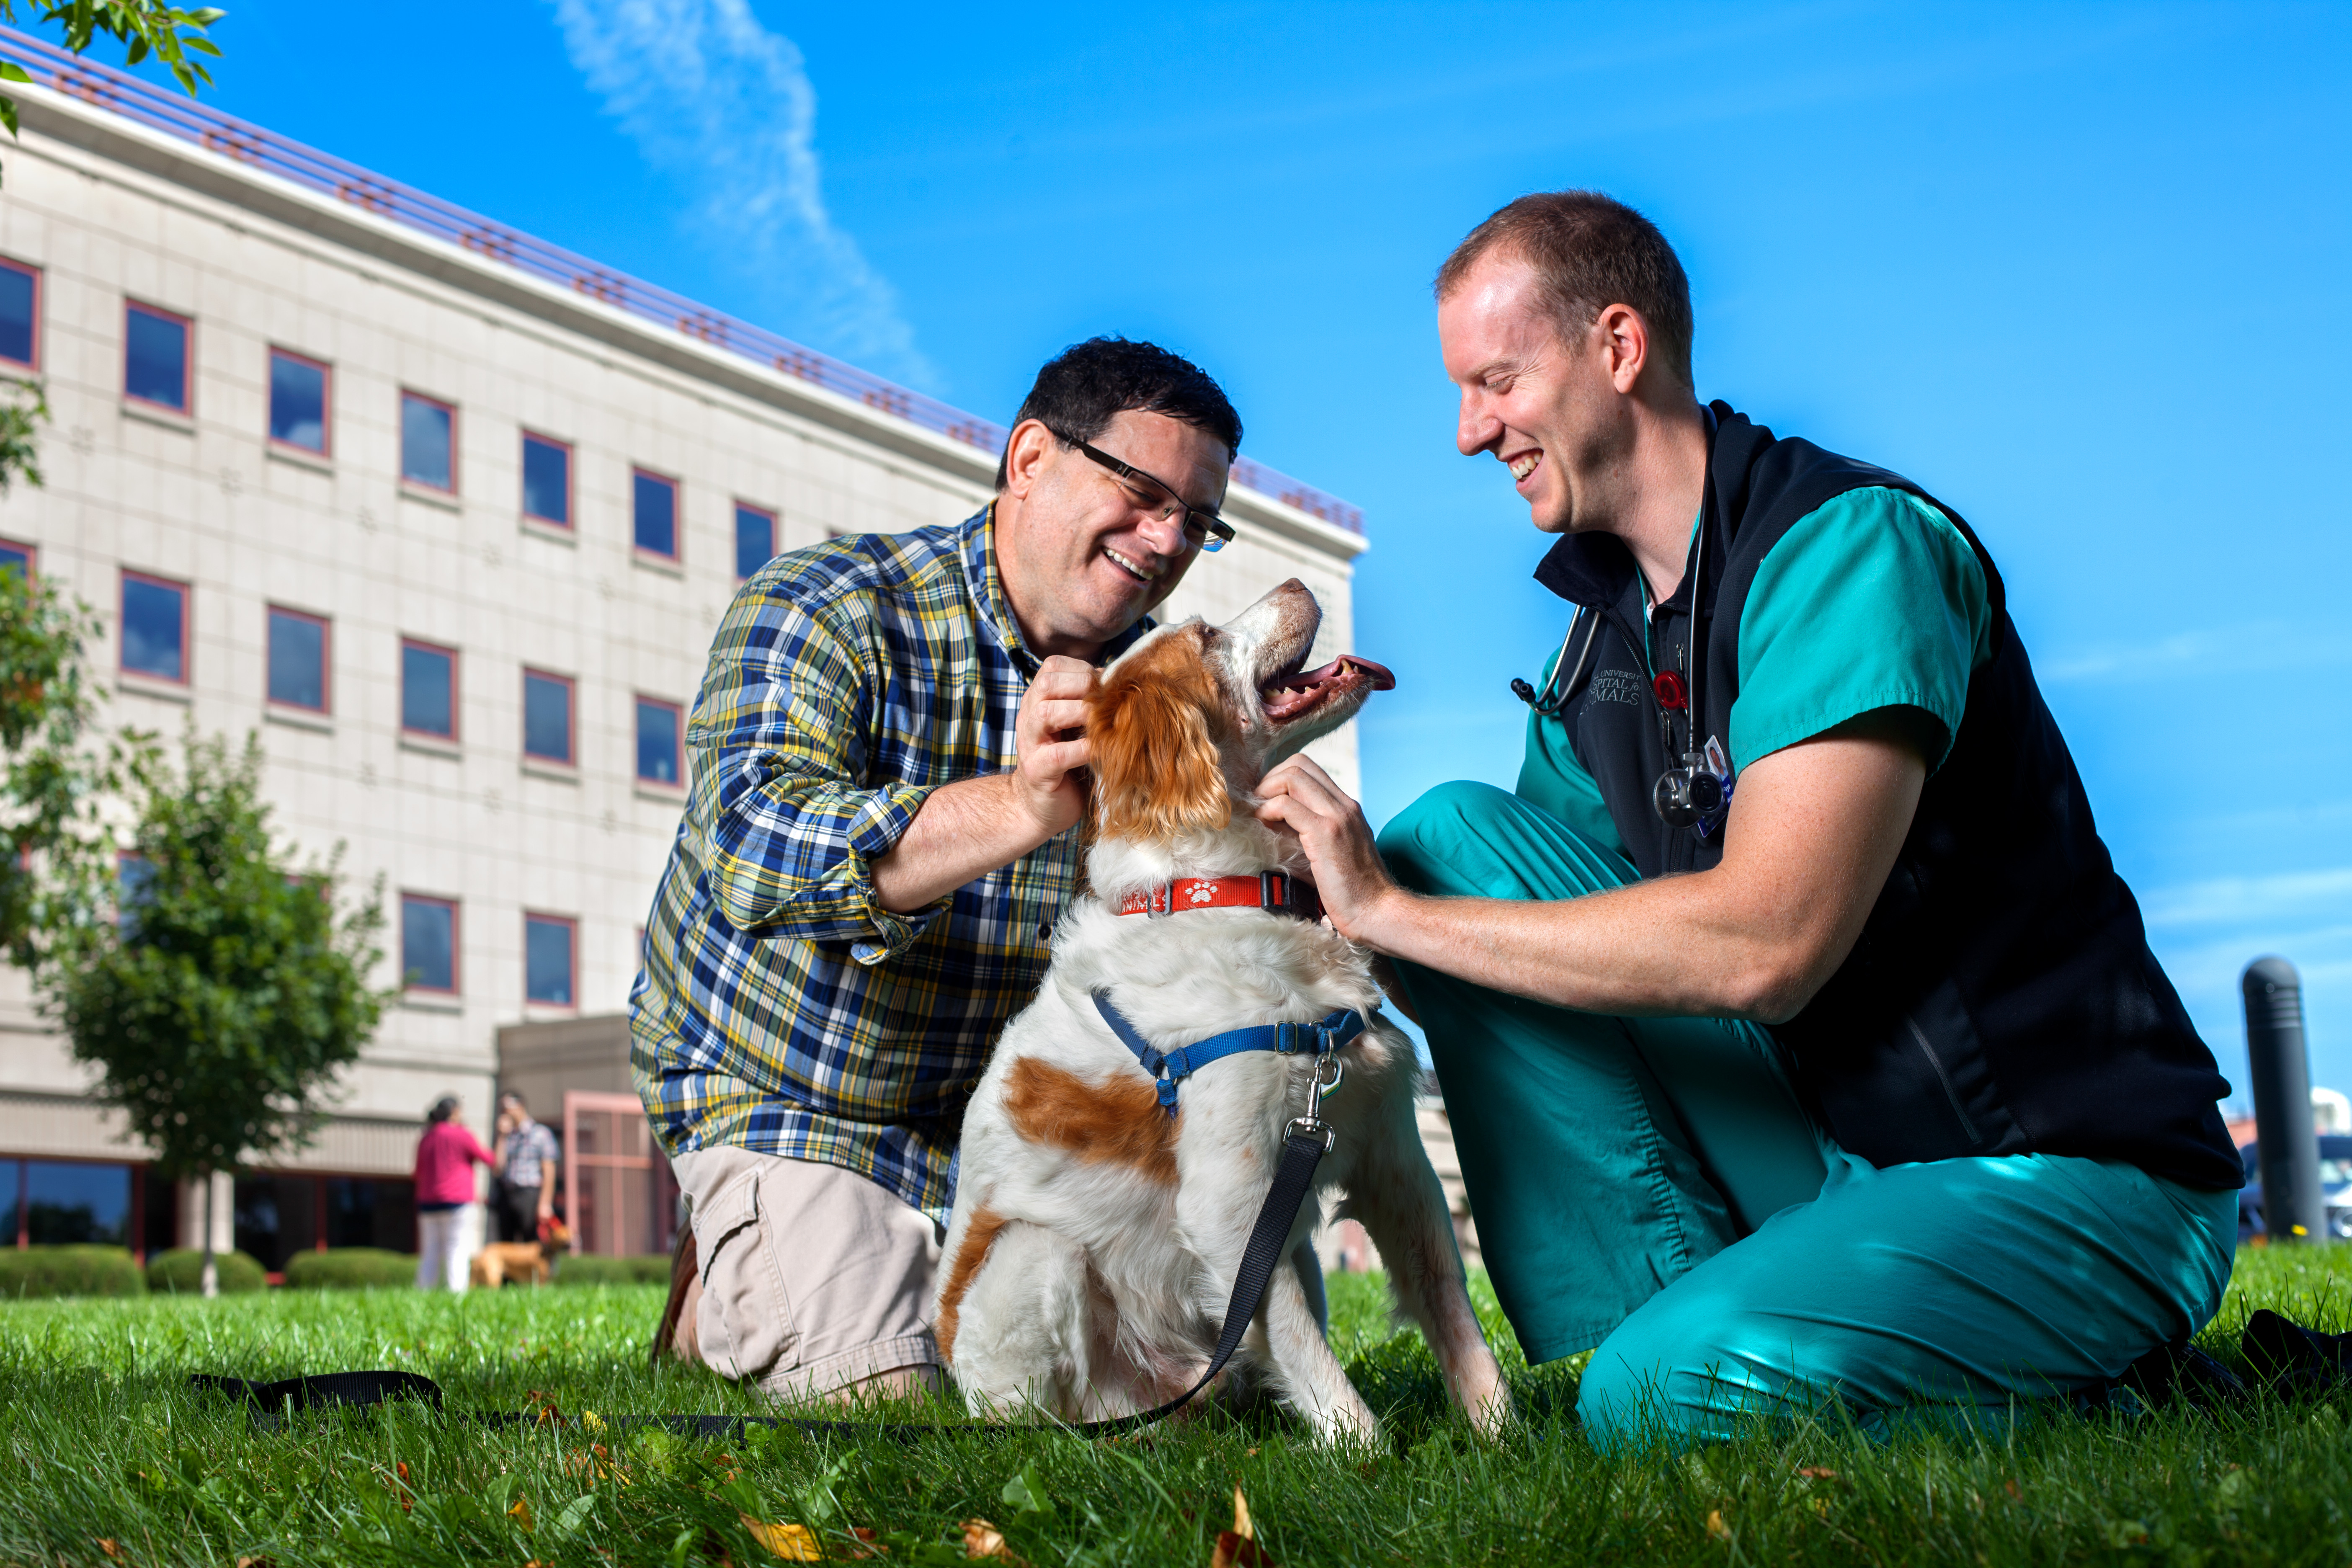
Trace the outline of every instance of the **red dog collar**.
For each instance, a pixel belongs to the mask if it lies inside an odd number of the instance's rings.
[[[1207,879],[1181,879],[1129,893],[1118,907],[1118,914],[1165,915],[1178,910],[1217,908],[1259,908],[1311,921],[1322,920],[1324,910],[1313,888],[1281,871],[1269,871],[1255,875],[1241,875]]]

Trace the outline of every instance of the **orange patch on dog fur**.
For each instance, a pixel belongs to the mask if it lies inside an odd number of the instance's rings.
[[[954,1258],[950,1262],[946,1284],[940,1297],[933,1332],[942,1361],[951,1363],[954,1340],[959,1330],[961,1304],[1006,1220],[983,1205],[975,1208]]]
[[[1013,1126],[1024,1140],[1062,1149],[1088,1163],[1127,1164],[1158,1184],[1174,1185],[1178,1178],[1175,1151],[1177,1122],[1164,1112],[1150,1081],[1122,1075],[1095,1083],[1034,1058],[1016,1058],[1008,1072],[1004,1105]]]

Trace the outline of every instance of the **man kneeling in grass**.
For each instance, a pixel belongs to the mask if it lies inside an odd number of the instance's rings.
[[[1868,1426],[1907,1408],[1962,1417],[2096,1384],[2197,1331],[2216,1311],[2231,1270],[2242,1172],[2215,1106],[2228,1089],[2154,956],[2031,671],[1990,555],[1959,517],[1906,479],[1773,432],[1693,392],[1688,283],[1665,238],[1636,212],[1591,192],[1520,199],[1472,232],[1438,275],[1440,347],[1461,397],[1457,447],[1504,462],[1539,531],[1559,535],[1536,576],[1578,608],[1533,707],[1517,794],[1461,783],[1432,791],[1373,839],[1357,805],[1303,757],[1268,776],[1263,814],[1299,833],[1329,916],[1345,933],[1393,958],[1431,1044],[1496,1290],[1531,1362],[1593,1347],[1580,1410],[1595,1441],[1727,1436],[1742,1419],[1842,1400]]]
[[[777,557],[745,584],[721,624],[687,735],[695,759],[690,800],[647,925],[645,966],[632,998],[634,1077],[688,1199],[699,1269],[673,1285],[679,1351],[782,1395],[916,1391],[940,1379],[929,1319],[963,1111],[1003,1023],[1028,1001],[1048,965],[1051,932],[1076,883],[1086,705],[1100,667],[1139,638],[1198,554],[1232,536],[1218,514],[1242,429],[1217,384],[1188,362],[1149,344],[1100,339],[1072,347],[1045,367],[1017,416],[990,506],[961,524],[851,538]]]

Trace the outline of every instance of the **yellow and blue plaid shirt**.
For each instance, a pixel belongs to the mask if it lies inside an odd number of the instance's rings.
[[[869,868],[904,835],[931,788],[1016,765],[1015,714],[1039,662],[1024,646],[995,568],[992,510],[956,525],[847,538],[774,558],[743,586],[722,621],[686,734],[693,763],[689,800],[647,924],[643,968],[632,994],[633,1076],[654,1128],[671,1153],[729,1144],[857,1171],[942,1222],[952,1198],[952,1161],[964,1108],[1004,1022],[1031,997],[1049,962],[1051,932],[1073,890],[1080,859],[1076,828],[911,915],[878,904]],[[1148,619],[1105,650],[1112,658],[1150,626]]]

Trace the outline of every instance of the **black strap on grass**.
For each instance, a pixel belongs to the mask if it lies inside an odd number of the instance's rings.
[[[1205,1372],[1185,1394],[1146,1412],[1065,1426],[1073,1435],[1088,1437],[1116,1435],[1160,1422],[1184,1406],[1216,1378],[1234,1356],[1257,1311],[1328,1142],[1328,1130],[1319,1121],[1303,1118],[1291,1123],[1282,1159],[1249,1237],[1213,1355]],[[215,1374],[193,1374],[192,1386],[247,1402],[257,1422],[272,1421],[292,1412],[337,1407],[370,1408],[395,1399],[411,1397],[444,1413],[442,1389],[432,1380],[411,1372],[380,1370],[339,1373],[260,1383]],[[870,1423],[779,1416],[680,1415],[600,1418],[621,1433],[652,1427],[689,1437],[736,1437],[751,1426],[790,1428],[822,1436],[863,1436],[879,1434],[908,1442],[925,1436],[1035,1429],[998,1423],[957,1426],[931,1423]],[[458,1417],[488,1426],[551,1425],[551,1412],[461,1412]]]

